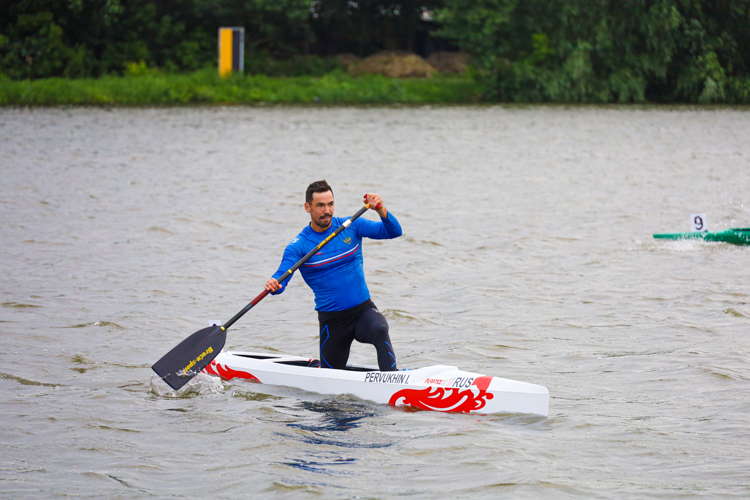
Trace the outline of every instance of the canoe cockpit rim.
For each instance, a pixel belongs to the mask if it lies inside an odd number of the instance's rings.
[[[270,362],[276,364],[280,364],[292,366],[316,368],[320,367],[320,362],[316,359],[311,359],[294,356],[287,356],[267,354],[262,354],[238,352],[230,352],[229,354],[239,357],[261,360]],[[370,372],[379,371],[378,367],[358,365],[347,365],[343,371],[364,372]]]

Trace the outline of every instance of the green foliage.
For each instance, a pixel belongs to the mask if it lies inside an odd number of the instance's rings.
[[[397,2],[384,2],[377,0],[310,0],[309,4],[311,16],[309,22],[316,37],[316,45],[321,53],[330,54],[348,52],[364,57],[380,50],[404,50],[410,52],[418,52],[434,27],[433,23],[421,21],[422,16],[443,6],[443,0],[401,0]]]
[[[315,77],[318,86],[331,83],[335,95],[350,98],[339,61],[322,55],[348,51],[364,56],[385,48],[429,52],[449,40],[470,55],[469,74],[477,80],[484,100],[516,102],[647,102],[750,103],[750,0],[405,0],[386,4],[377,0],[94,0],[15,0],[0,3],[0,81],[60,77],[75,79],[124,75],[131,85],[160,82],[171,73],[187,72],[191,83],[198,74],[216,72],[218,27],[240,26],[245,28],[245,65],[248,82],[261,75],[276,77]],[[235,99],[222,84],[209,84],[226,93],[181,90],[195,87],[169,84],[167,102],[195,99],[216,102],[218,94]],[[371,85],[373,100],[389,87],[396,99],[408,99],[415,83],[394,82],[386,83],[367,80],[354,86],[361,91]],[[253,89],[272,100],[304,99],[300,81],[292,85],[279,85],[279,92]],[[100,100],[117,86],[107,78],[107,85],[85,99]],[[241,99],[249,99],[242,84],[237,86]],[[55,79],[48,88],[67,89]],[[443,93],[445,81],[435,87],[436,96]],[[435,11],[434,23],[421,17]],[[422,97],[429,87],[425,83],[418,92]],[[143,99],[160,100],[150,94]]]
[[[137,62],[130,62],[126,63],[125,75],[133,77],[148,75],[158,75],[162,73],[156,68],[149,68],[146,64],[144,60]]]
[[[520,102],[638,102],[651,101],[724,102],[750,102],[745,98],[750,66],[750,0],[632,0],[625,2],[614,0],[477,0],[472,2],[448,0],[440,15],[444,26],[440,34],[453,39],[470,55],[489,98]]]
[[[27,78],[44,76],[58,72],[63,69],[70,49],[66,46],[63,40],[63,32],[60,26],[54,23],[52,12],[43,11],[33,14],[23,14],[18,16],[17,22],[9,32],[11,41],[6,41],[3,47],[4,55],[0,63],[0,67],[12,77],[19,78]],[[9,65],[9,61],[19,61],[16,65]]]
[[[322,76],[328,73],[338,70],[344,70],[345,68],[335,57],[323,58],[315,55],[309,56],[297,55],[284,59],[275,59],[266,51],[245,53],[245,73],[252,75],[264,74],[272,77],[315,76]]]
[[[0,79],[0,105],[46,106],[64,104],[93,105],[154,105],[282,103],[320,105],[357,104],[476,102],[479,88],[472,80],[465,78],[444,78],[401,80],[394,80],[378,75],[369,75],[353,78],[340,70],[318,77],[271,78],[265,75],[246,76],[238,75],[222,80],[214,68],[205,69],[189,74],[159,74],[142,63],[128,65],[134,76],[123,77],[107,76],[97,79],[72,80],[59,78],[13,81]]]
[[[275,57],[290,58],[298,54],[303,45],[312,40],[312,32],[308,22],[310,3],[306,0],[107,0],[19,0],[0,7],[0,71],[14,78],[38,78],[55,76],[82,77],[126,72],[126,63],[143,60],[148,67],[157,67],[169,72],[191,71],[217,64],[217,29],[227,26],[241,26],[245,28],[247,50],[251,52],[261,50]]]

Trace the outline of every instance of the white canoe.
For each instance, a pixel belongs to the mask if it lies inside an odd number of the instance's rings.
[[[547,388],[538,385],[463,371],[453,366],[438,365],[415,369],[381,373],[376,367],[349,365],[346,370],[320,369],[316,360],[301,357],[247,352],[221,352],[204,370],[208,374],[215,375],[227,380],[238,378],[260,383],[297,388],[321,394],[350,394],[360,398],[378,403],[413,407],[433,411],[486,414],[507,413],[533,414],[547,416],[549,395]]]

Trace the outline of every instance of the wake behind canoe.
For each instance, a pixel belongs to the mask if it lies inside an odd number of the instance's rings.
[[[377,403],[411,407],[434,411],[484,414],[507,413],[533,414],[547,416],[549,393],[543,386],[460,370],[454,366],[438,365],[415,369],[381,373],[376,367],[349,365],[346,370],[320,369],[316,360],[295,356],[283,356],[264,353],[234,352],[222,352],[205,368],[204,372],[228,380],[237,378],[259,383],[291,387],[322,394],[348,394]]]

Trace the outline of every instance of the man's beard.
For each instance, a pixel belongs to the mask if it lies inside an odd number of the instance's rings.
[[[327,218],[319,218],[316,222],[318,226],[322,228],[326,228],[330,226],[332,220],[332,216]]]

